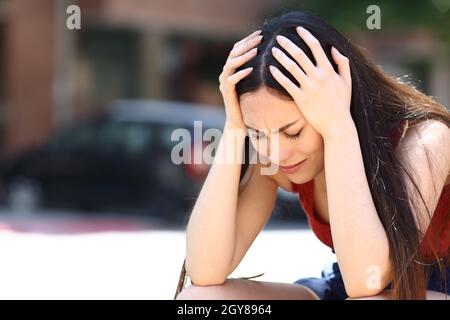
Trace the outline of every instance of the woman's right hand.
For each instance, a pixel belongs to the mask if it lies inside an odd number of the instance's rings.
[[[239,102],[235,88],[236,84],[243,78],[251,73],[252,68],[248,68],[235,72],[237,68],[243,65],[257,54],[257,48],[255,48],[260,42],[262,38],[261,30],[258,30],[236,43],[230,53],[219,77],[220,84],[219,88],[222,94],[224,101],[226,113],[226,125],[236,129],[243,129],[245,133],[247,130],[244,124]]]

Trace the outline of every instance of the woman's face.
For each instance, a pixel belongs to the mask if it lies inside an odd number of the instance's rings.
[[[240,98],[240,104],[245,125],[249,128],[249,135],[253,146],[258,153],[270,159],[271,163],[281,166],[290,166],[296,164],[305,159],[307,160],[294,172],[290,173],[283,172],[291,181],[298,184],[305,183],[311,180],[323,170],[324,163],[323,140],[321,136],[305,119],[294,101],[290,101],[284,100],[271,93],[263,86],[259,91],[243,94]],[[279,145],[278,160],[270,149],[260,144],[272,145],[270,139],[275,137],[273,131],[289,124],[292,124],[288,127],[279,131]]]

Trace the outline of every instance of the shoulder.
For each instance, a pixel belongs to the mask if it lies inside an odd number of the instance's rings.
[[[402,166],[407,171],[404,176],[406,185],[409,194],[415,198],[422,198],[425,203],[416,202],[414,209],[416,218],[420,221],[426,221],[424,225],[426,228],[430,217],[434,212],[444,186],[448,183],[448,179],[450,170],[450,130],[445,123],[435,120],[429,120],[410,126],[394,151],[396,157]],[[420,195],[416,194],[420,191]]]
[[[444,123],[438,120],[431,119],[433,120],[423,121],[415,125],[411,126],[411,129],[424,141],[436,141],[440,139],[445,139],[448,143],[449,141],[450,128]]]
[[[409,126],[406,131],[404,136],[400,141],[394,152],[397,158],[403,163],[419,162],[421,165],[424,160],[430,161],[433,164],[432,167],[426,166],[430,170],[443,176],[447,177],[450,169],[450,128],[443,122],[436,120],[430,120]]]

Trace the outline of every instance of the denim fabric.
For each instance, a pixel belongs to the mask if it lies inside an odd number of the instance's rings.
[[[321,278],[315,278],[313,277],[300,279],[294,282],[295,283],[303,285],[315,292],[322,300],[343,300],[348,298],[340,270],[337,262],[326,264],[321,273]],[[450,295],[450,266],[447,265],[446,271],[447,281],[447,288],[445,288],[445,283],[443,280],[443,276],[439,269],[437,264],[429,266],[430,272],[427,289],[440,292],[446,292]],[[391,285],[390,284],[384,289],[390,289]]]

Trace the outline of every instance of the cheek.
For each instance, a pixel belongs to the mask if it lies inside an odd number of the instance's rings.
[[[323,154],[323,140],[320,134],[310,131],[301,136],[299,139],[293,142],[285,138],[281,138],[280,145],[281,150],[288,153],[292,156],[292,154],[300,153],[306,156],[314,156],[316,157]],[[255,150],[261,155],[268,156],[268,148],[265,143],[257,142],[256,140],[250,139],[252,145]]]
[[[320,134],[312,132],[308,132],[299,139],[297,140],[295,144],[298,151],[306,155],[311,155],[321,153],[323,152],[323,140]]]
[[[250,139],[251,144],[254,150],[258,153],[265,156],[268,156],[268,148],[267,143],[262,142],[258,140],[252,139]]]

